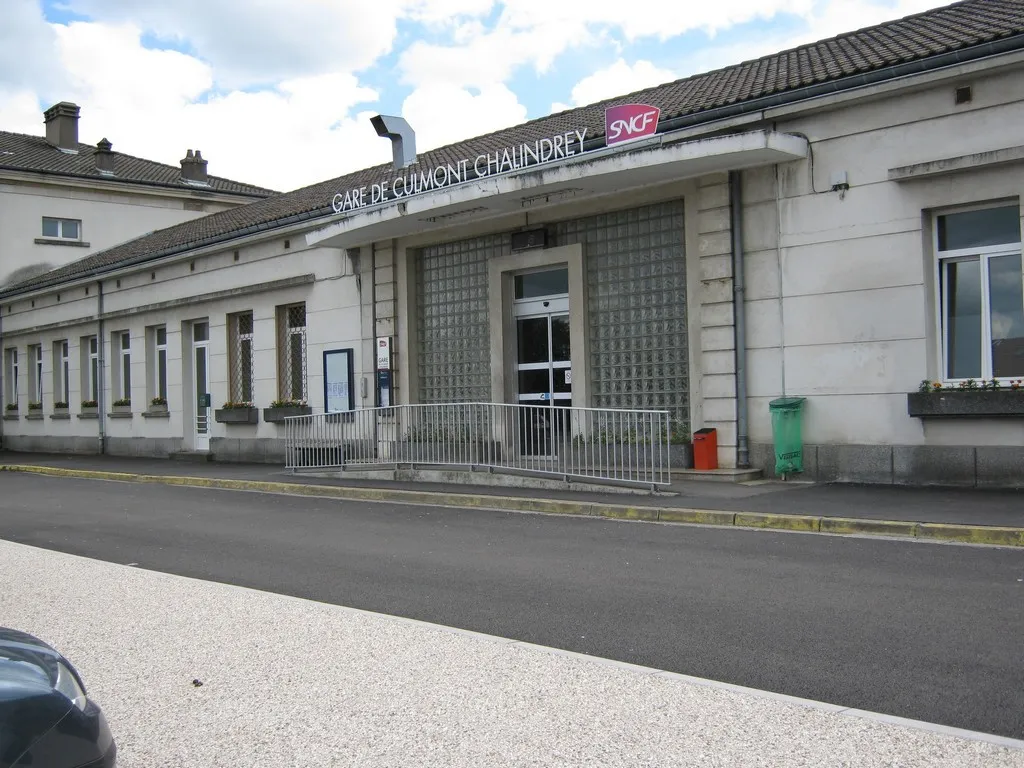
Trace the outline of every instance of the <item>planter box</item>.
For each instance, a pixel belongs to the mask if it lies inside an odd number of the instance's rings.
[[[20,415],[18,411],[4,411],[3,420],[12,421],[20,419]]]
[[[26,414],[26,419],[31,420],[40,420],[44,419],[44,415],[42,410],[31,410]]]
[[[109,416],[113,418],[127,418],[132,416],[131,405],[114,405]]]
[[[238,408],[216,409],[214,413],[216,422],[227,424],[235,424],[254,425],[258,423],[259,419],[259,410],[254,407],[250,408]]]
[[[306,406],[289,406],[291,407],[269,408],[263,408],[263,418],[265,422],[272,423],[278,423],[283,422],[287,417],[310,415],[312,414],[312,407]]]
[[[60,420],[66,420],[70,419],[69,409],[65,408],[55,408],[53,412],[50,417],[51,419]]]
[[[908,415],[919,418],[973,418],[996,417],[1024,417],[1024,392],[1007,389],[998,390],[973,390],[961,391],[953,390],[928,393],[908,393]]]
[[[98,407],[82,407],[79,416],[79,418],[91,419],[98,418]]]

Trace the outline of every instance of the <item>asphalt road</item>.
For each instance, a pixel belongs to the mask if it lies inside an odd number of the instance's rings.
[[[240,585],[433,622],[754,687],[953,726],[1024,738],[1024,551],[856,538],[714,529],[470,510],[332,501],[236,492],[10,475],[0,476],[0,538],[139,567]]]

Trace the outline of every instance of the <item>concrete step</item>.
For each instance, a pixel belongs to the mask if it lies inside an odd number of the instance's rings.
[[[754,468],[747,469],[727,468],[722,468],[714,470],[682,469],[673,468],[671,472],[673,479],[682,480],[699,480],[737,483],[753,481],[761,479],[763,474],[762,470]]]
[[[212,462],[214,458],[212,451],[180,451],[169,454],[169,459],[178,461],[195,463]]]

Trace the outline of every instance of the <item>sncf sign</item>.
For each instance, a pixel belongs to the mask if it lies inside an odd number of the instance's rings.
[[[655,134],[660,113],[660,108],[642,104],[627,104],[606,108],[605,121],[606,145],[610,146],[651,136]]]

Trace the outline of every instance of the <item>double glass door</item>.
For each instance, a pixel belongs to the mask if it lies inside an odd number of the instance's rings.
[[[521,452],[526,455],[553,456],[556,452],[566,419],[556,409],[572,405],[572,377],[569,302],[567,294],[567,271],[563,269],[516,277],[516,302],[514,306],[517,335],[517,402],[530,408],[522,409],[519,428]],[[553,293],[564,286],[566,293]]]

